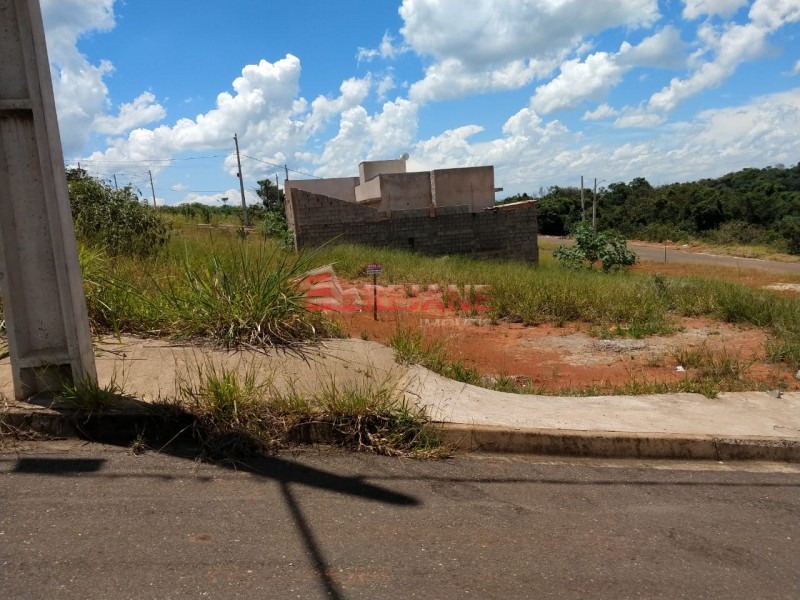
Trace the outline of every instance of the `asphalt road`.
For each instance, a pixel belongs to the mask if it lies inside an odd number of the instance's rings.
[[[0,598],[25,598],[519,598],[800,598],[800,468],[785,465],[567,460],[468,454],[448,461],[418,461],[326,451],[284,455],[243,465],[211,465],[153,452],[135,457],[118,448],[53,442],[0,451]]]
[[[800,276],[800,263],[794,263],[716,255],[704,253],[687,251],[668,246],[666,256],[667,263],[690,264],[697,264],[719,266],[737,269],[755,269],[783,275],[795,275]],[[663,246],[644,245],[629,242],[627,246],[638,254],[640,261],[665,263],[665,251]],[[556,244],[573,245],[575,240],[563,239],[553,236],[540,236],[540,238]]]

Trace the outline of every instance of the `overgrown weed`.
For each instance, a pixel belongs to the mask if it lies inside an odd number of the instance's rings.
[[[55,399],[74,409],[89,412],[99,412],[113,407],[122,401],[129,400],[133,397],[127,394],[114,375],[108,383],[103,384],[88,378],[76,382],[66,381],[61,384],[61,390],[55,395]]]
[[[450,350],[444,338],[427,338],[422,331],[399,323],[394,332],[388,339],[388,343],[395,351],[398,362],[405,364],[419,364],[441,375],[457,381],[474,385],[480,385],[482,379],[477,369],[465,364],[461,361],[449,357]]]
[[[184,382],[180,387],[180,401],[197,419],[196,433],[206,453],[213,457],[230,457],[265,453],[303,441],[325,440],[336,445],[383,454],[416,457],[442,456],[448,452],[431,426],[425,412],[410,405],[402,396],[391,379],[377,380],[365,377],[362,381],[342,383],[331,377],[314,393],[301,392],[292,382],[281,391],[270,376],[259,378],[258,370],[254,363],[245,367],[226,367],[200,362],[190,375],[191,383]]]

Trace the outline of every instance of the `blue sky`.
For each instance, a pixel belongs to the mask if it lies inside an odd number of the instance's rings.
[[[800,161],[800,2],[793,0],[298,0],[42,0],[65,160],[103,178],[133,184],[149,196],[148,169],[153,173],[159,203],[216,202],[223,196],[239,200],[232,134],[239,136],[248,201],[258,201],[251,191],[259,178],[284,179],[284,163],[294,178],[356,175],[359,161],[392,158],[408,151],[410,170],[493,164],[504,195],[590,180],[628,181],[641,175],[656,184],[713,177],[748,166],[793,165]]]

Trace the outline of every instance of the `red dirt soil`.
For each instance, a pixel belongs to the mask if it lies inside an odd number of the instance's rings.
[[[749,382],[798,391],[800,384],[785,365],[766,363],[764,346],[768,336],[760,329],[695,318],[676,318],[678,333],[666,336],[653,336],[640,340],[621,337],[605,340],[590,335],[590,326],[572,322],[561,328],[551,325],[526,326],[508,323],[491,324],[479,311],[475,317],[467,317],[464,311],[455,309],[458,301],[434,286],[429,289],[402,285],[378,286],[378,321],[373,320],[371,283],[342,281],[323,269],[311,279],[312,286],[308,293],[312,303],[336,316],[350,337],[370,339],[388,345],[388,339],[401,325],[422,330],[427,338],[444,339],[451,352],[451,357],[477,369],[480,374],[489,376],[504,375],[531,382],[533,386],[553,392],[567,388],[580,389],[594,385],[617,386],[632,382],[674,382],[693,374],[691,368],[678,372],[678,352],[704,347],[704,352],[735,356],[745,368],[744,374]],[[776,279],[748,273],[743,277],[737,273],[737,280],[760,287]]]

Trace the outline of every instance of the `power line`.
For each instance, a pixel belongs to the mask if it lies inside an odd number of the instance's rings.
[[[197,160],[215,158],[223,158],[234,155],[230,152],[229,154],[219,155],[196,156],[192,157],[168,158],[134,159],[93,159],[86,159],[80,158],[70,159],[64,162],[69,163],[141,163],[150,164],[154,162],[167,162]]]
[[[321,177],[308,173],[291,168],[289,168],[285,165],[280,165],[264,160],[242,154],[242,157],[246,158],[269,165],[275,167],[283,169],[287,169],[289,171],[300,174],[310,177],[318,179],[322,179]]]
[[[174,190],[170,188],[154,188],[158,191],[180,193],[207,193],[211,194],[222,193],[229,191],[230,190],[196,190],[188,189]]]

